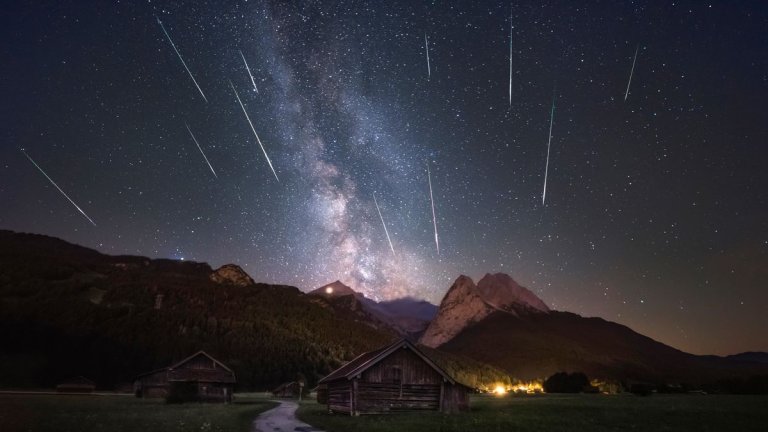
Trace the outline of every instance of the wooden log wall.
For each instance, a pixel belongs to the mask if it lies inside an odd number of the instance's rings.
[[[440,406],[440,398],[441,384],[403,384],[369,383],[359,382],[358,386],[356,411],[360,413],[376,413],[407,410],[438,410]]]
[[[327,396],[328,409],[335,412],[350,413],[352,409],[352,387],[351,382],[344,380],[340,381],[328,383]]]

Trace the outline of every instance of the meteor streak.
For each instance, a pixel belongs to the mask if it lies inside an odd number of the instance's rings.
[[[206,103],[208,102],[206,97],[183,59],[171,38],[169,34],[165,28],[161,20],[156,15],[156,20],[161,27],[173,48],[187,72],[202,96]]]
[[[425,41],[425,46],[426,58],[428,70],[428,77],[431,78],[431,69],[430,65],[429,52],[428,41],[426,33],[425,33],[424,37]]]
[[[254,78],[243,54],[242,51],[239,51],[241,56],[243,60],[248,73],[254,88],[254,89],[258,95],[259,92],[255,82]]]
[[[634,70],[638,52],[639,46],[637,44],[635,53],[631,70],[627,87],[625,93],[625,102],[627,99],[629,90]]]
[[[546,192],[548,173],[548,168],[549,162],[552,132],[553,121],[555,108],[555,96],[553,93],[553,100],[551,110],[551,114],[549,130],[547,149],[547,154],[545,170],[545,175],[543,188],[542,199],[542,205],[546,204],[545,203]]]
[[[255,129],[241,100],[237,91],[231,81],[229,81],[230,85],[233,90],[240,105],[251,128],[264,155],[266,160],[276,179],[279,183],[279,179],[277,175],[262,143]]]
[[[214,176],[217,178],[217,176],[211,164],[202,149],[200,145],[193,134],[188,124],[185,121],[185,125],[188,130],[190,134],[190,135],[197,146],[200,152],[204,158]]]
[[[438,234],[436,222],[435,208],[434,203],[432,186],[431,179],[431,175],[429,167],[429,163],[427,161],[428,178],[430,195],[430,199],[433,219],[434,233],[436,247],[438,256],[440,254]]]
[[[513,28],[512,17],[512,13],[510,13],[510,31],[509,54],[509,104],[511,108],[512,94],[513,70],[513,62],[512,57],[513,51],[512,46]]]
[[[381,212],[376,199],[375,193],[374,192],[373,196],[376,207],[377,210],[381,220],[386,236],[390,246],[393,256],[396,256],[395,253],[388,231]]]
[[[95,222],[65,193],[45,172],[25,151],[23,148],[21,151],[30,161],[48,180],[77,210],[93,225],[96,226]]]

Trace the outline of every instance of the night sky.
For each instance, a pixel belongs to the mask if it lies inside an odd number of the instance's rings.
[[[0,157],[0,228],[51,235],[108,253],[239,264],[258,281],[294,285],[306,291],[337,279],[378,300],[409,295],[438,303],[458,274],[479,278],[487,272],[506,272],[554,308],[617,321],[658,340],[689,352],[722,354],[767,349],[768,265],[768,119],[764,108],[768,93],[768,4],[761,1],[621,2],[351,1],[119,2],[44,1],[0,5],[2,117]],[[553,94],[555,103],[545,205],[542,198]],[[24,152],[93,220],[95,226],[46,179]],[[431,173],[439,250],[435,241],[427,166]],[[241,107],[239,97],[274,168],[274,175]],[[512,96],[509,100],[510,12],[512,16]],[[172,39],[192,78],[157,20]]]

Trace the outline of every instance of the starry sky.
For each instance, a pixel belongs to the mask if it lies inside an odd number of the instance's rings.
[[[306,291],[338,279],[378,301],[410,295],[437,303],[460,273],[478,279],[488,272],[506,272],[556,309],[609,319],[688,352],[721,354],[768,349],[764,315],[768,302],[767,126],[764,107],[768,89],[768,7],[763,1],[547,1],[537,2],[455,1],[150,1],[87,2],[65,1],[7,2],[0,6],[1,62],[0,228],[52,235],[109,253],[239,264],[258,281],[294,285]],[[552,126],[545,204],[542,199],[550,122]],[[33,160],[81,210],[83,214],[32,164]],[[511,23],[512,95],[509,99]],[[435,212],[433,224],[430,178]]]

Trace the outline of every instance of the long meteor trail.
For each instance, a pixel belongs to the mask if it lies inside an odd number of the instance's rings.
[[[279,179],[262,143],[255,129],[241,100],[237,91],[231,81],[229,81],[231,87],[233,90],[240,105],[251,128],[264,155],[266,160],[276,179],[279,183]]]
[[[433,192],[431,180],[431,173],[429,167],[429,163],[427,162],[428,177],[430,197],[431,207],[433,219],[434,235],[437,253],[438,255],[440,254],[438,233],[437,229],[435,209],[433,196]]]
[[[23,148],[21,151],[30,161],[48,180],[78,211],[94,226],[96,226],[95,222],[64,192],[45,172],[25,151]]]
[[[185,125],[188,130],[190,135],[197,146],[205,161],[209,167],[214,176],[214,177],[218,178],[216,173],[200,145],[196,138],[192,132],[188,124],[185,121]]]
[[[510,13],[510,30],[509,53],[509,104],[511,108],[512,96],[513,70],[513,61],[512,57],[513,51],[513,47],[512,43],[513,32],[512,13]]]
[[[431,71],[429,54],[429,50],[428,41],[426,33],[424,34],[425,46],[426,58],[428,70],[428,78],[431,78]]]
[[[545,169],[545,175],[543,188],[542,199],[542,205],[546,204],[545,203],[548,172],[548,167],[549,163],[550,153],[552,134],[552,130],[555,107],[555,96],[553,93],[553,100],[551,110],[551,114],[549,130],[547,149],[547,153]]]
[[[376,208],[380,217],[386,236],[390,246],[390,248],[393,254],[393,256],[396,256],[388,231],[381,212],[376,199],[375,193],[374,192],[373,196]]]
[[[633,62],[631,70],[627,87],[625,93],[625,102],[627,99],[629,90],[636,62],[638,52],[639,48],[639,45],[637,45],[633,60]]]
[[[244,63],[254,88],[255,92],[258,94],[259,92],[253,76],[246,60],[241,50],[239,51]]]
[[[191,72],[171,38],[159,17],[156,16],[157,22],[158,22],[170,43],[190,77],[199,91],[206,103],[208,102],[206,97]]]

